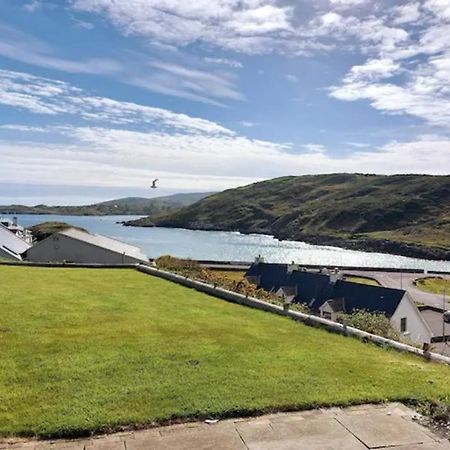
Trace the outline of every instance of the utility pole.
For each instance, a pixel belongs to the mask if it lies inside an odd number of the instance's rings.
[[[444,275],[444,279],[443,298],[443,304],[442,323],[442,334],[443,340],[444,346],[446,342],[445,327],[445,323],[446,301],[446,283],[445,285],[446,279]]]

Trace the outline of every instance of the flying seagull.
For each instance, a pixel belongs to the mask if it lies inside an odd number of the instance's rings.
[[[151,188],[154,189],[158,187],[156,184],[158,180],[159,179],[154,179],[152,182]]]

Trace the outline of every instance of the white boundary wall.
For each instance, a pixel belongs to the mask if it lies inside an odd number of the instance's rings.
[[[260,300],[252,297],[248,297],[228,290],[172,273],[160,270],[156,268],[143,265],[139,265],[135,268],[141,272],[168,280],[210,295],[224,300],[258,309],[289,317],[310,326],[316,326],[337,333],[356,337],[364,341],[372,342],[379,345],[393,348],[399,351],[408,352],[425,358],[432,361],[444,363],[450,365],[450,358],[439,354],[424,351],[415,347],[379,336],[371,334],[355,328],[351,327],[319,317],[285,309],[283,307]]]

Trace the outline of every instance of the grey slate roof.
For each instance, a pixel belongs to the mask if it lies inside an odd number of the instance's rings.
[[[12,232],[2,225],[0,223],[0,248],[7,251],[3,252],[6,254],[13,254],[10,256],[19,255],[29,249],[32,246],[17,236]]]
[[[296,290],[294,302],[306,304],[312,311],[317,312],[324,303],[329,300],[343,300],[344,310],[348,314],[356,310],[365,310],[369,312],[380,312],[391,318],[406,292],[402,290],[354,283],[341,280],[331,283],[330,276],[317,272],[295,271],[288,273],[286,264],[254,263],[245,276],[261,276],[259,287],[269,291],[277,291],[280,287],[289,286],[295,286]],[[332,305],[337,308],[338,303]]]
[[[69,228],[69,229],[58,232],[58,234],[64,235],[77,240],[81,241],[122,254],[127,256],[145,261],[148,261],[148,258],[139,248],[122,242],[105,236],[96,234],[92,234],[73,228]]]
[[[357,309],[374,313],[379,312],[384,314],[388,317],[392,316],[406,293],[404,290],[354,283],[340,280],[336,282],[335,288],[333,290],[333,298],[338,299],[344,299],[344,312],[350,313]]]
[[[245,275],[246,277],[253,276],[260,276],[260,281],[257,287],[269,291],[277,291],[281,286],[285,285],[285,280],[287,276],[287,264],[265,263],[254,263],[248,270]]]

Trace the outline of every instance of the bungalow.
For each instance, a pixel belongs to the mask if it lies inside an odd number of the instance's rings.
[[[73,228],[71,228],[54,234],[39,242],[27,250],[25,256],[28,261],[39,262],[64,262],[87,263],[110,264],[133,264],[137,263],[148,262],[148,257],[138,248],[128,244],[97,234],[93,234]]]
[[[375,286],[371,286],[344,281],[339,272],[325,270],[314,272],[299,269],[297,265],[269,264],[262,262],[256,262],[250,268],[246,276],[251,283],[256,281],[257,286],[269,291],[275,292],[289,302],[306,304],[313,313],[328,319],[336,321],[339,315],[343,313],[351,313],[357,310],[365,310],[369,312],[379,312],[389,318],[393,326],[398,329],[403,337],[418,343],[431,342],[432,333],[430,327],[421,315],[406,291]]]
[[[22,253],[26,252],[31,246],[31,245],[4,226],[5,225],[0,224],[0,257],[3,258],[15,260],[22,260]]]
[[[431,330],[407,292],[403,290],[361,284],[338,280],[334,286],[330,299],[323,302],[319,309],[320,316],[332,320],[336,321],[339,314],[345,313],[350,314],[357,310],[363,310],[372,313],[381,313],[390,319],[392,325],[400,332],[402,337],[413,342],[420,343],[431,342],[432,334]]]

